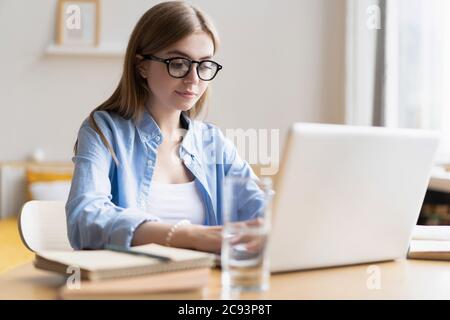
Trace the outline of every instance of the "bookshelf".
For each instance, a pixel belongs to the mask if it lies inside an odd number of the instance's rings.
[[[418,224],[425,225],[450,225],[450,173],[449,168],[437,167],[432,170],[429,186],[420,213]]]

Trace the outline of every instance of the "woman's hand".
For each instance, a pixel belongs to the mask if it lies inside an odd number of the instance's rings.
[[[183,226],[179,231],[180,235],[184,233],[185,237],[185,241],[187,242],[189,247],[195,250],[217,253],[221,253],[222,239],[222,226],[213,226],[191,225]],[[176,235],[174,233],[174,238]]]
[[[185,225],[184,225],[175,230],[170,242],[171,246],[175,247],[215,253],[220,253],[222,245],[222,226]],[[132,242],[133,246],[151,243],[155,243],[163,245],[167,245],[166,243],[167,235],[173,225],[156,222],[145,222],[135,230]],[[259,250],[264,243],[257,237],[248,236],[244,237],[239,235],[232,240],[233,244],[240,243],[245,243],[248,250]],[[262,223],[261,219],[256,219],[237,223],[238,226],[247,227],[259,227]]]
[[[247,253],[251,254],[252,253],[258,253],[265,248],[267,238],[263,235],[249,233],[245,233],[241,234],[238,231],[237,235],[231,236],[230,242],[232,246],[239,244],[246,249]],[[256,218],[256,219],[238,222],[234,223],[236,229],[238,230],[241,228],[245,230],[246,229],[261,227],[263,226],[264,222],[261,218]]]
[[[196,250],[217,253],[221,253],[222,241],[222,226],[213,226],[191,225],[186,226],[182,226],[179,231],[180,233],[180,237],[187,247]],[[235,241],[245,243],[249,250],[259,250],[263,244],[258,237],[242,238],[238,237]],[[262,220],[258,218],[257,219],[245,221],[237,223],[247,227],[256,227],[262,225]]]

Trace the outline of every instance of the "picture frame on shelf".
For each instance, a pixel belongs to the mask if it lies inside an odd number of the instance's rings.
[[[98,46],[100,41],[99,37],[100,31],[100,0],[58,0],[57,9],[56,39],[55,44],[61,46]]]

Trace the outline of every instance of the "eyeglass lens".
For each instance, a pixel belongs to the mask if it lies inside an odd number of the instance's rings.
[[[182,77],[186,76],[189,71],[191,62],[186,59],[178,58],[180,59],[175,59],[170,61],[169,66],[169,73],[174,77]],[[213,78],[217,72],[218,68],[217,64],[213,62],[209,61],[203,61],[198,64],[197,68],[197,72],[200,79],[205,80],[209,80]]]

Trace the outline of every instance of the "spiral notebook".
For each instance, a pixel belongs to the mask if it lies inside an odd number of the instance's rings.
[[[42,251],[37,253],[34,262],[34,266],[39,269],[56,272],[67,275],[73,274],[74,270],[79,270],[81,279],[94,281],[99,280],[129,277],[146,275],[166,272],[200,268],[208,268],[214,266],[214,254],[191,250],[161,246],[156,244],[149,244],[147,245],[137,246],[129,249],[139,254],[133,254],[108,250],[89,250],[67,251]],[[162,257],[166,259],[156,258]]]

